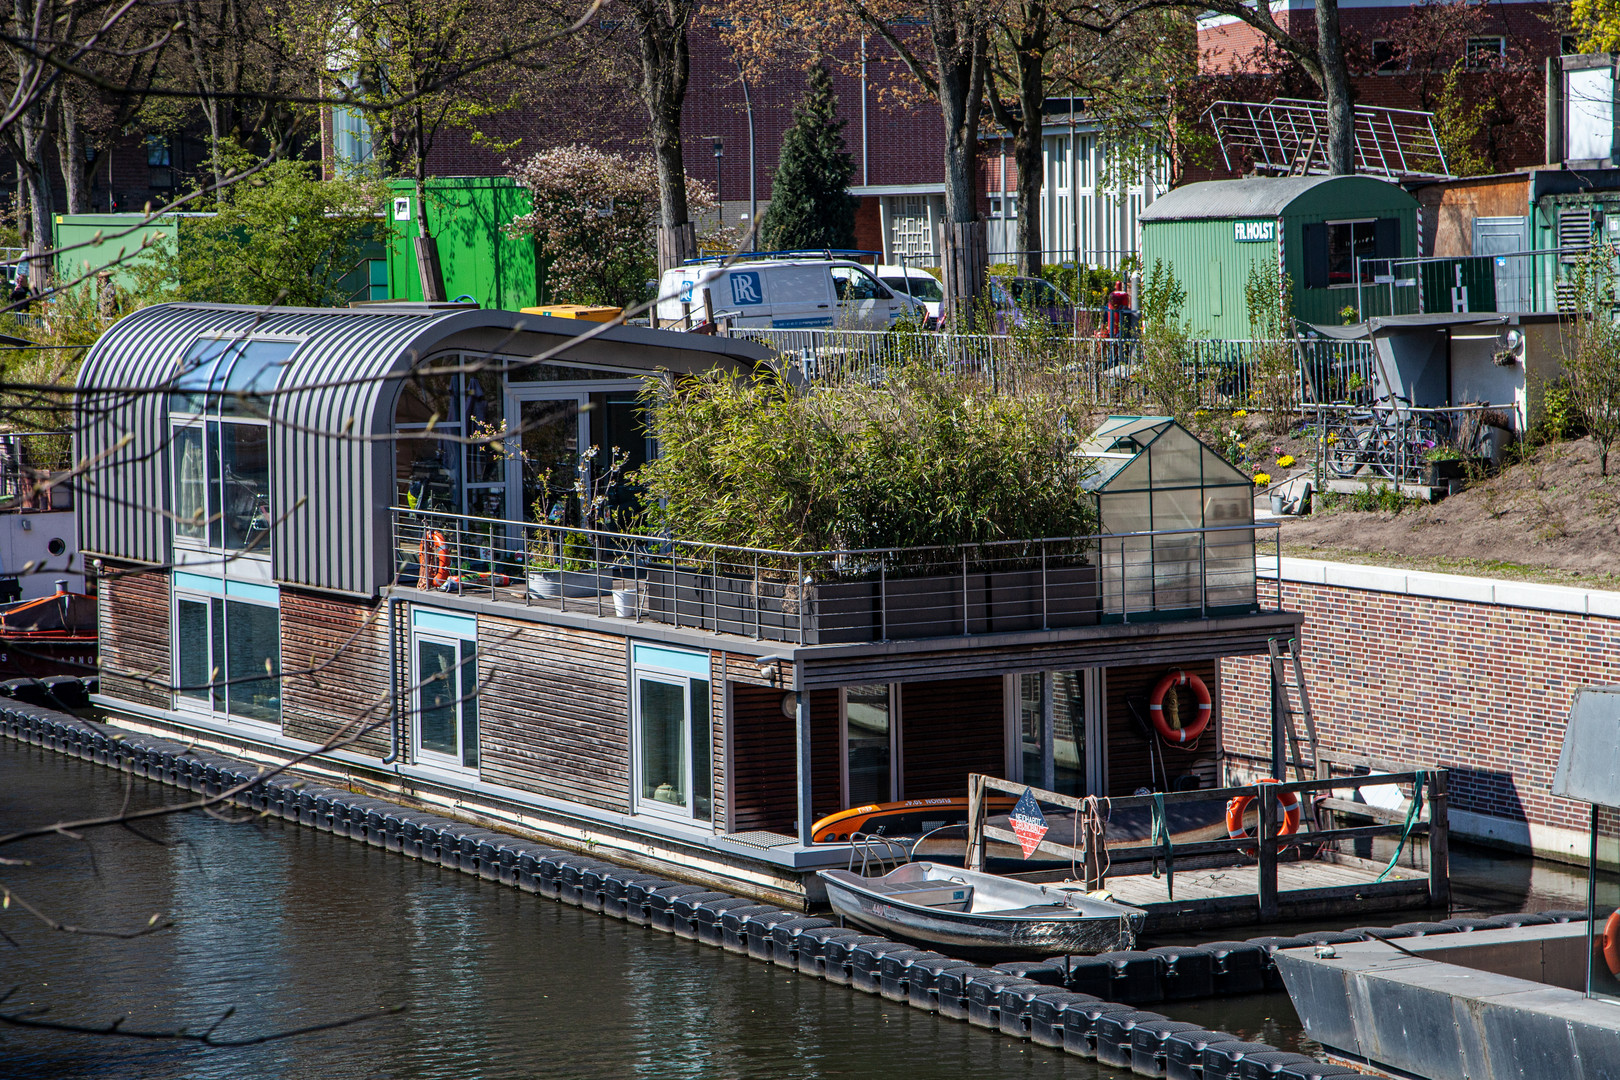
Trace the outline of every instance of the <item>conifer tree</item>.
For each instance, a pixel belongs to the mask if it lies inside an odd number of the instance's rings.
[[[837,101],[828,69],[819,65],[811,69],[806,97],[795,110],[794,124],[785,132],[772,189],[771,201],[761,223],[761,241],[766,248],[779,250],[817,247],[846,248],[854,246],[854,219],[857,200],[846,191],[855,169],[841,133],[845,122],[837,117]]]

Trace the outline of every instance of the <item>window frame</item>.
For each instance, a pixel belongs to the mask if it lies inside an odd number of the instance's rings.
[[[888,690],[889,789],[887,797],[879,802],[891,802],[903,799],[904,773],[900,683],[886,683]],[[848,693],[850,687],[845,686],[838,689],[839,717],[839,741],[838,746],[841,802],[845,808],[855,805],[850,788]]]
[[[715,757],[713,746],[716,725],[712,666],[709,654],[631,642],[629,704],[630,721],[630,787],[631,813],[708,831],[715,829]],[[682,688],[683,712],[680,740],[685,753],[684,773],[687,795],[686,805],[661,801],[642,795],[645,767],[641,686],[644,680],[660,685]],[[694,705],[699,699],[693,688],[698,682],[703,685],[702,699],[707,719],[703,758],[708,762],[707,775],[700,780],[694,725]],[[659,662],[659,655],[688,658],[688,666]],[[707,813],[700,812],[700,799],[707,799]],[[699,660],[705,666],[701,675],[696,668]]]
[[[1471,71],[1484,70],[1494,63],[1506,58],[1506,35],[1479,35],[1465,39],[1464,59],[1466,68]]]
[[[220,579],[178,570],[171,577],[170,617],[173,630],[171,646],[171,703],[176,710],[281,731],[284,705],[281,658],[282,635],[279,587],[231,579]],[[232,711],[233,687],[231,668],[231,614],[233,606],[249,607],[276,612],[274,663],[274,719]],[[182,604],[198,604],[205,610],[205,639],[209,651],[203,668],[209,673],[207,688],[200,693],[180,689],[188,684],[182,674],[189,665],[182,651],[184,639],[180,631]],[[274,592],[274,601],[251,593]]]
[[[268,560],[272,557],[274,513],[274,468],[269,443],[269,406],[242,414],[225,412],[221,402],[238,392],[225,389],[253,343],[261,342],[292,346],[286,355],[254,373],[249,389],[258,384],[264,371],[279,368],[267,392],[275,393],[288,366],[294,361],[306,338],[298,335],[205,333],[188,340],[180,352],[165,405],[171,439],[168,485],[169,506],[175,513],[170,530],[171,541],[179,548],[196,551],[233,553],[233,557]],[[225,425],[256,428],[264,431],[264,492],[267,523],[261,534],[265,540],[231,547],[226,543],[224,514],[227,503],[224,461],[227,444]],[[195,481],[182,480],[182,458],[178,451],[180,433],[201,430],[203,513],[203,536],[187,535],[182,520],[182,487]],[[180,381],[203,370],[203,365],[187,370],[182,367],[188,354],[202,342],[220,342],[241,347],[233,358],[228,347],[208,359],[205,386],[180,388]],[[250,395],[242,403],[251,411],[260,400]]]
[[[1371,231],[1371,240],[1374,254],[1369,258],[1376,259],[1377,241],[1377,223],[1379,219],[1375,216],[1331,220],[1323,222],[1326,227],[1328,281],[1325,287],[1329,289],[1355,289],[1359,284],[1364,285],[1373,283],[1370,276],[1358,283],[1355,279],[1356,242],[1355,227],[1359,225],[1366,225]],[[1335,283],[1332,277],[1333,229],[1338,226],[1348,226],[1350,230],[1350,281]]]
[[[481,712],[479,705],[479,651],[476,628],[469,633],[416,624],[414,611],[410,637],[409,670],[411,675],[410,730],[412,761],[417,764],[477,776],[482,763]],[[423,644],[445,646],[454,650],[456,679],[448,704],[453,711],[456,749],[452,755],[425,747],[422,740],[424,701],[429,675],[422,670],[422,648]]]

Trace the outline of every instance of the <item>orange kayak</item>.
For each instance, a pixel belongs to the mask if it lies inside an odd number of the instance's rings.
[[[967,821],[968,799],[963,797],[904,800],[849,808],[827,816],[814,823],[811,842],[824,843],[848,841],[852,834],[919,835],[951,824],[963,824]],[[1009,813],[1017,800],[1007,796],[987,796],[984,801],[987,814]]]

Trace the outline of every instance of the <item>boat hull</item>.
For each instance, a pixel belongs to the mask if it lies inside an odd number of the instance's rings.
[[[37,636],[13,638],[0,637],[0,679],[62,675],[86,678],[97,674],[97,638],[93,636]]]
[[[821,872],[832,908],[846,920],[889,937],[914,942],[965,959],[1038,959],[1058,955],[1087,955],[1133,947],[1141,916],[1102,916],[1063,911],[1057,904],[1050,913],[1020,916],[954,911],[924,906],[875,894],[849,881],[841,872]]]

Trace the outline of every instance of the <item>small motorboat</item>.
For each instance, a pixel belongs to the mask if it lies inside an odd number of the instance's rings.
[[[1088,896],[1079,882],[1033,884],[925,861],[904,864],[880,877],[866,877],[849,870],[818,870],[833,909],[846,920],[878,932],[966,958],[1041,958],[1062,954],[1090,954],[1132,948],[1145,915],[1143,910]]]

